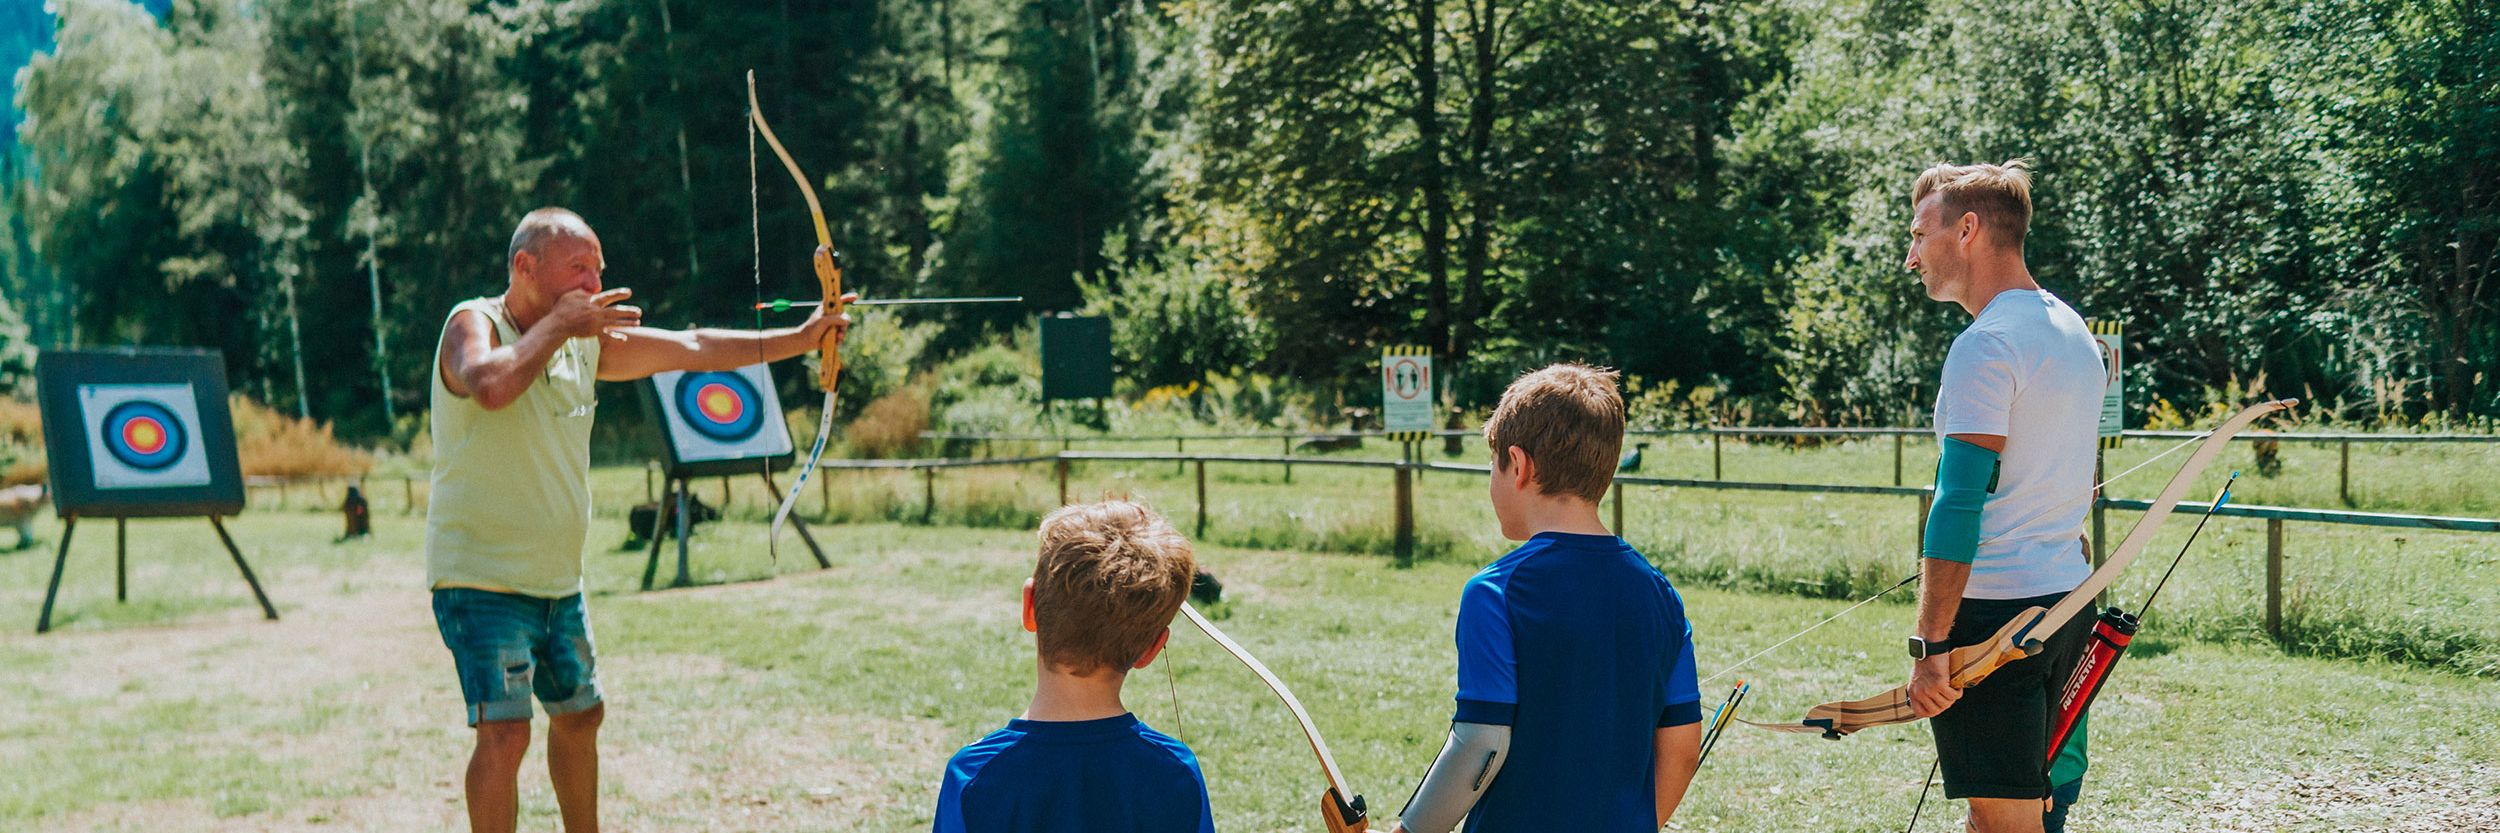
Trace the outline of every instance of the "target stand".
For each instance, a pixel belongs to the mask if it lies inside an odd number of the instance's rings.
[[[646,400],[660,417],[664,442],[663,483],[641,587],[653,590],[666,531],[672,527],[677,544],[676,575],[670,586],[681,587],[692,583],[689,570],[690,494],[693,478],[757,473],[773,496],[781,494],[771,472],[789,467],[795,460],[795,448],[765,364],[754,364],[731,371],[671,371],[653,375],[645,386]],[[794,514],[789,519],[822,569],[832,566],[806,524]]]
[[[112,350],[46,351],[37,358],[38,395],[55,509],[64,524],[36,633],[48,632],[68,551],[80,518],[112,518],[116,529],[116,601],[127,602],[126,529],[129,518],[206,516],[269,621],[280,618],[221,519],[239,513],[245,504],[221,355],[204,349],[127,348]]]

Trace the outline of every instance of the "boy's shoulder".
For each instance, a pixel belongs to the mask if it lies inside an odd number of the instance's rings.
[[[1663,573],[1632,545],[1617,536],[1541,532],[1479,570],[1466,584],[1466,593],[1500,593],[1514,579],[1530,573],[1548,579],[1560,576],[1565,582],[1638,580],[1646,578],[1673,590]]]
[[[1199,767],[1193,751],[1183,742],[1150,726],[1129,714],[1114,718],[1090,721],[1056,722],[1017,719],[957,751],[949,760],[949,774],[968,779],[1011,751],[1030,751],[1036,762],[1057,761],[1066,757],[1099,753],[1105,741],[1135,740],[1127,755],[1112,755],[1114,759],[1125,757],[1143,766],[1174,762],[1196,774]]]

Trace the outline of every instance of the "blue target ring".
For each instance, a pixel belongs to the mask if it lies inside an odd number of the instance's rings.
[[[123,464],[137,469],[153,471],[167,468],[182,460],[187,450],[187,432],[183,423],[172,411],[157,402],[145,400],[130,400],[115,406],[107,412],[100,428],[100,440],[108,453]]]
[[[673,396],[681,420],[705,437],[717,442],[738,442],[754,436],[763,424],[764,415],[758,392],[745,376],[733,372],[706,371],[686,373],[678,379]]]

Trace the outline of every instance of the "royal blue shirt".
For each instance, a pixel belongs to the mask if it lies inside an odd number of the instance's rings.
[[[1534,537],[1477,574],[1464,588],[1457,623],[1458,688],[1455,721],[1512,727],[1510,756],[1468,817],[1469,833],[1557,830],[1654,833],[1655,829],[1655,730],[1700,722],[1700,706],[1690,629],[1680,597],[1664,576],[1618,536],[1545,532]]]
[[[957,753],[948,763],[932,830],[939,833],[1213,833],[1205,783],[1194,756],[1184,744],[1143,724],[1132,714],[1087,721],[1054,722],[1017,719]]]

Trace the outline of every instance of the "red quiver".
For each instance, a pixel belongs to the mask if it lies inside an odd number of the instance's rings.
[[[2140,625],[2138,617],[2111,606],[2098,617],[2084,653],[2061,691],[2056,718],[2046,760],[2053,762],[2061,751],[2077,722],[2089,707],[2103,686],[2111,669],[2124,653]]]

